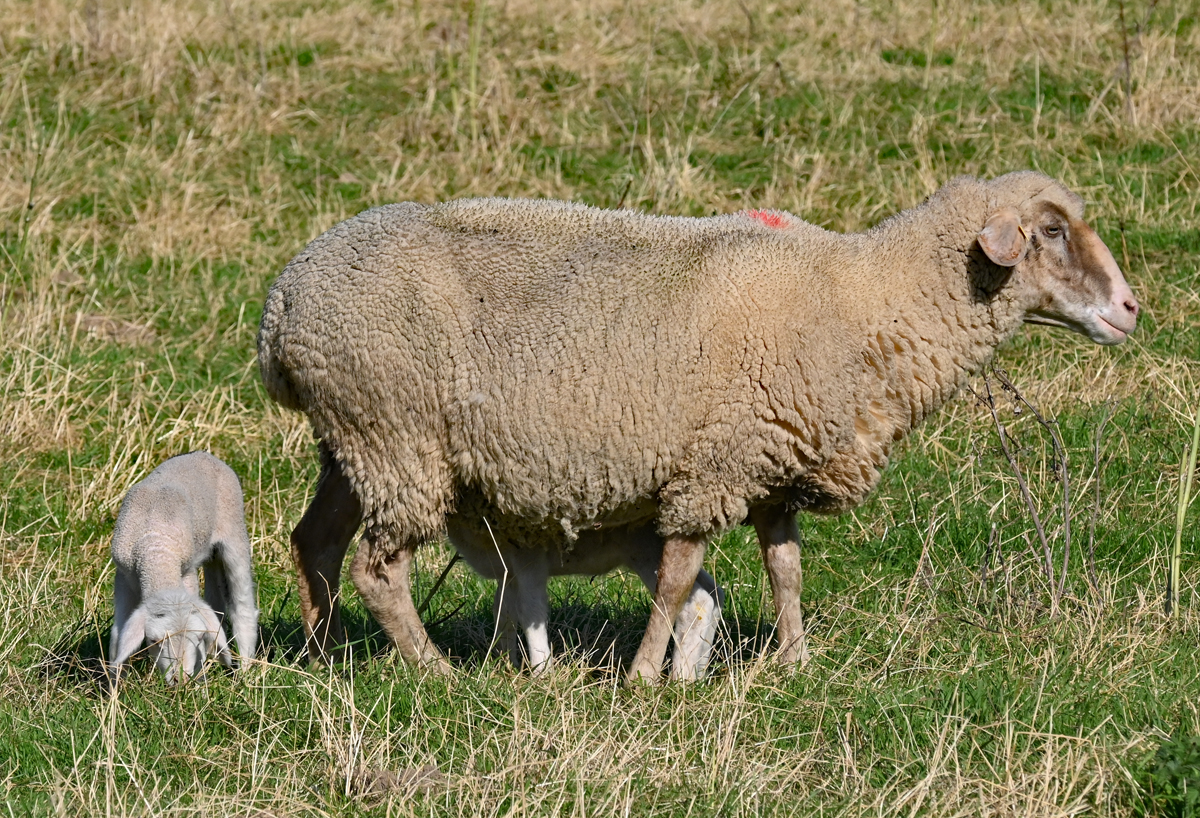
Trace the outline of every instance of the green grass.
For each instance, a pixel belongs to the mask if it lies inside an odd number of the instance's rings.
[[[1200,697],[1197,511],[1185,523],[1179,617],[1162,613],[1183,452],[1200,399],[1200,31],[1188,2],[1126,3],[1132,41],[1128,105],[1117,3],[1104,2],[766,4],[481,2],[475,99],[470,97],[470,3],[27,3],[0,3],[0,626],[0,789],[10,814],[219,815],[960,815],[1187,815]],[[804,608],[814,659],[798,672],[770,663],[770,594],[752,533],[736,529],[711,546],[706,564],[729,594],[711,680],[632,691],[618,685],[649,614],[649,598],[633,576],[553,581],[551,627],[559,668],[535,679],[490,656],[492,586],[457,565],[426,613],[433,639],[455,659],[452,679],[430,678],[400,665],[349,585],[343,591],[354,660],[333,672],[306,667],[288,540],[316,481],[316,453],[304,419],[270,404],[259,382],[253,344],[265,289],[289,258],[328,226],[374,204],[478,195],[548,196],[695,216],[752,206],[785,208],[832,230],[859,230],[919,201],[955,174],[993,175],[1027,166],[1060,177],[1089,201],[1088,216],[1123,267],[1144,308],[1138,331],[1122,348],[1098,348],[1075,336],[1031,327],[999,356],[1011,379],[1057,423],[1071,463],[1073,551],[1061,611],[1052,617],[1048,587],[1026,538],[1038,542],[985,409],[965,394],[911,435],[871,501],[842,518],[805,518]],[[171,690],[140,663],[113,699],[96,680],[112,614],[108,539],[123,492],[166,457],[196,448],[212,449],[240,474],[256,556],[265,661],[242,672]],[[1057,555],[1063,551],[1060,486],[1048,437],[1004,397],[999,404]],[[420,552],[415,594],[423,598],[451,553],[436,543]],[[1084,558],[1093,543],[1099,588],[1091,589]],[[398,785],[372,789],[373,770],[395,773]],[[440,774],[420,781],[404,776],[430,764]]]

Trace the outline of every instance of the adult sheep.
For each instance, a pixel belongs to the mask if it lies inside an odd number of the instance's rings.
[[[706,543],[715,533],[748,519],[756,529],[773,591],[782,659],[797,661],[804,653],[796,511],[837,513],[857,506],[875,486],[894,444],[951,396],[1025,321],[1066,327],[1103,344],[1119,344],[1135,326],[1138,305],[1109,251],[1082,218],[1083,202],[1063,185],[1041,174],[1020,171],[988,181],[960,176],[918,205],[861,234],[835,234],[778,211],[752,211],[703,219],[655,217],[561,202],[481,199],[425,206],[408,202],[369,210],[328,230],[291,261],[268,292],[258,339],[260,372],[273,399],[308,415],[323,452],[324,466],[316,495],[292,538],[305,621],[318,654],[342,638],[333,597],[346,548],[361,520],[367,527],[351,575],[367,606],[407,661],[445,666],[412,605],[409,574],[414,548],[452,525],[459,497],[473,495],[516,530],[569,543],[581,530],[654,524],[664,541],[651,619],[629,677],[657,678],[676,617],[702,563]]]

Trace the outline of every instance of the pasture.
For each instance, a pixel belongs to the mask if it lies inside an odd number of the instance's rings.
[[[1040,816],[1200,815],[1200,508],[1184,518],[1178,609],[1163,612],[1184,455],[1200,403],[1200,16],[1191,0],[1033,2],[585,0],[0,0],[0,794],[10,815],[227,816],[821,815]],[[735,529],[710,547],[705,564],[728,593],[710,680],[629,690],[619,682],[648,618],[650,599],[634,575],[552,581],[551,633],[557,667],[535,679],[492,656],[491,586],[456,564],[424,611],[432,638],[456,663],[449,679],[402,666],[346,581],[342,592],[354,658],[334,670],[307,666],[287,539],[313,491],[318,459],[306,420],[269,402],[259,381],[254,341],[266,288],[290,257],[327,227],[377,203],[490,195],[558,198],[684,216],[778,207],[834,231],[860,230],[915,204],[956,174],[990,176],[1027,167],[1053,175],[1079,193],[1143,306],[1138,331],[1121,347],[1101,347],[1063,331],[1029,326],[996,360],[1003,373],[980,378],[904,442],[873,500],[841,518],[803,517],[804,607],[813,661],[798,671],[770,662],[771,596],[752,530]],[[110,697],[97,678],[113,610],[109,538],[123,493],[165,458],[200,447],[226,460],[241,477],[256,564],[264,655],[245,672],[169,689],[143,660]],[[453,553],[442,543],[421,550],[414,593],[424,599]]]

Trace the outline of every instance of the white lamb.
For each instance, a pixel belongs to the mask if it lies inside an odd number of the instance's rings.
[[[112,558],[116,568],[114,587],[114,622],[110,636],[111,678],[116,682],[123,664],[145,643],[150,645],[157,665],[170,685],[198,674],[214,649],[223,665],[234,666],[220,618],[223,613],[229,619],[239,655],[244,659],[255,657],[258,615],[251,566],[251,548],[245,525],[242,492],[236,475],[225,463],[207,452],[197,451],[169,459],[129,490],[121,505],[112,540]],[[198,570],[203,564],[205,575],[204,599],[200,599]]]

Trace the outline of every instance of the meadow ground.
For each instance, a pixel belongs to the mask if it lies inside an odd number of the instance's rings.
[[[1162,598],[1184,450],[1200,400],[1200,24],[1191,0],[1038,2],[579,0],[302,1],[0,0],[0,793],[11,815],[822,815],[1193,815],[1200,781],[1200,629],[1198,509],[1184,526],[1181,600],[1176,617],[1165,616]],[[426,613],[435,641],[456,658],[453,678],[432,678],[398,665],[349,586],[345,592],[355,659],[335,672],[305,666],[287,539],[313,488],[317,456],[304,419],[270,404],[259,382],[253,345],[264,291],[287,259],[326,227],[375,203],[478,195],[549,196],[662,213],[700,215],[753,207],[780,207],[833,230],[861,229],[921,199],[955,174],[990,175],[1036,167],[1077,189],[1144,305],[1140,329],[1125,346],[1107,349],[1047,328],[1028,328],[997,361],[1062,434],[1065,470],[1047,431],[1000,390],[996,402],[1058,567],[1066,549],[1061,476],[1070,475],[1070,556],[1059,602],[1043,568],[1041,543],[985,405],[966,393],[909,438],[873,500],[845,517],[805,520],[805,606],[814,660],[798,672],[761,659],[771,631],[769,593],[752,533],[736,529],[713,546],[707,563],[729,594],[713,678],[700,684],[627,691],[617,683],[648,615],[648,597],[631,576],[553,582],[551,625],[560,667],[536,680],[489,656],[491,587],[456,565]],[[143,662],[112,699],[95,678],[112,611],[108,537],[123,492],[166,457],[198,447],[218,453],[241,475],[256,555],[266,659],[242,673],[168,690]],[[444,544],[421,551],[417,595],[425,594],[450,555]]]

